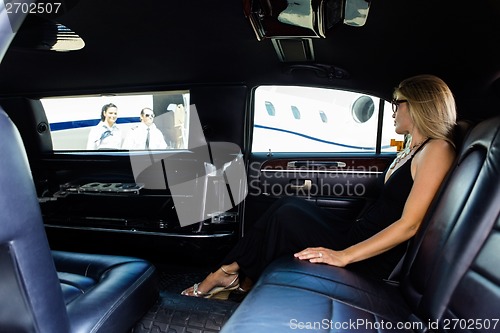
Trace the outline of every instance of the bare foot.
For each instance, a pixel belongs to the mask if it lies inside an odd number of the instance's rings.
[[[195,295],[195,285],[185,290],[180,294],[190,296],[202,297],[206,295],[211,293],[215,288],[220,287],[224,288],[228,287],[232,287],[238,285],[238,275],[237,271],[228,270],[225,265],[224,268],[220,268],[216,271],[209,274],[201,283],[197,284],[196,291]]]

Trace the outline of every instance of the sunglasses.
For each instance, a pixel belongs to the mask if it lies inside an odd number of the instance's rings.
[[[153,118],[156,116],[153,114],[144,114],[145,117]]]
[[[398,100],[395,100],[391,101],[393,113],[396,113],[398,110],[399,106],[401,103],[405,103],[409,101],[402,99]]]

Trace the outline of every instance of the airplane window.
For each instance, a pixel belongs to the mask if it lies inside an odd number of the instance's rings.
[[[292,105],[291,107],[292,113],[295,119],[300,119],[300,113],[299,109],[295,106]]]
[[[323,123],[327,123],[328,122],[328,118],[325,112],[323,111],[319,111],[319,113],[321,120]]]
[[[254,121],[252,152],[375,152],[377,143],[379,103],[379,98],[349,91],[321,88],[297,86],[260,86],[255,90]],[[391,140],[402,141],[403,137],[394,132],[394,128],[390,103],[385,102],[383,118],[381,151],[385,152],[396,151],[395,147],[391,145]],[[272,105],[275,117],[269,117],[269,109]],[[293,112],[279,112],[288,110]]]
[[[54,151],[77,151],[88,150],[92,151],[111,150],[149,150],[184,149],[188,147],[189,118],[189,91],[177,91],[173,92],[160,92],[140,94],[95,96],[83,96],[48,98],[41,99],[49,124]]]
[[[266,110],[269,116],[274,116],[276,115],[276,111],[273,104],[271,102],[267,101],[265,103]]]

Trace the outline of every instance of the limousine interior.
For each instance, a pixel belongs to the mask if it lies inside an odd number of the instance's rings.
[[[323,332],[498,332],[500,328],[500,133],[500,2],[493,0],[462,2],[447,0],[176,0],[110,1],[86,0],[27,1],[4,0],[0,4],[0,332],[34,332],[41,333],[276,332],[306,331]],[[232,293],[227,300],[181,296],[181,292],[209,274],[266,209],[283,196],[298,196],[352,221],[377,197],[379,179],[404,144],[405,137],[394,132],[391,103],[393,90],[402,79],[420,74],[434,74],[449,84],[457,103],[458,119],[454,134],[458,157],[394,274],[382,281],[343,268],[308,263],[285,256],[272,262],[248,293]]]

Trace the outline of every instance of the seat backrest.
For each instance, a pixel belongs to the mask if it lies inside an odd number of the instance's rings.
[[[388,281],[400,281],[404,271],[407,273],[419,248],[422,240],[423,232],[427,227],[430,222],[433,210],[432,206],[427,215],[427,219],[422,224],[420,235],[415,236],[416,240],[411,242],[415,245],[409,248],[408,252],[400,261],[389,277]],[[466,120],[459,120],[452,130],[452,139],[458,154],[462,151],[465,138],[472,128],[474,124],[470,121]],[[445,181],[440,191],[445,191],[447,182]],[[438,203],[439,195],[437,195],[434,201],[434,204]],[[428,270],[418,270],[423,274],[427,274]],[[420,285],[420,294],[422,293],[423,287]],[[457,155],[456,162],[459,157]],[[419,287],[417,284],[415,287]]]
[[[473,236],[478,242],[469,242],[470,246],[462,250],[466,254],[461,262],[456,262],[459,280],[454,289],[447,289],[446,294],[442,295],[443,299],[431,305],[430,321],[442,331],[456,330],[464,327],[471,328],[476,332],[487,332],[500,331],[500,321],[498,317],[500,304],[500,218],[497,211],[497,217],[491,216],[491,222],[496,221],[492,229],[480,228]],[[434,286],[433,291],[447,281],[442,277]],[[499,197],[497,193],[495,206],[500,207]],[[500,167],[497,158],[496,170]],[[459,247],[460,243],[455,245]]]
[[[458,120],[452,131],[452,138],[455,145],[455,147],[458,153],[459,154],[463,148],[464,143],[465,139],[472,128],[473,126],[473,122],[468,120],[463,119],[459,120]]]
[[[457,287],[460,282],[465,272],[470,272],[472,262],[483,245],[491,235],[493,226],[498,219],[500,204],[500,162],[500,116],[477,124],[466,137],[459,153],[454,167],[426,218],[408,253],[404,266],[401,286],[405,297],[417,316],[429,320],[441,319],[449,305],[450,299],[456,296]],[[500,265],[498,257],[487,257]],[[496,295],[500,294],[497,280]],[[487,270],[479,275],[489,274]],[[484,251],[491,253],[491,248]]]
[[[57,332],[66,333],[70,331],[70,326],[58,278],[47,240],[40,210],[26,154],[19,132],[5,112],[0,107],[0,262],[0,330],[8,332]]]

